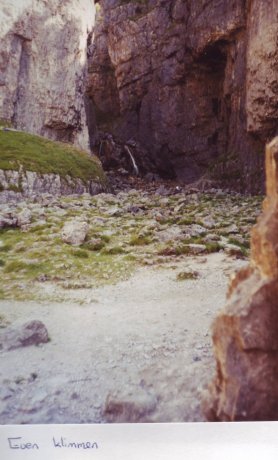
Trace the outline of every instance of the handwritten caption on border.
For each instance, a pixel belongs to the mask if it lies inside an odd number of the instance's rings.
[[[96,450],[100,447],[96,441],[86,441],[68,440],[67,438],[62,436],[58,438],[53,436],[51,442],[51,447],[55,449],[67,449],[86,450],[90,450],[94,449]],[[9,450],[40,450],[40,446],[39,442],[27,440],[22,437],[8,437],[7,439]]]

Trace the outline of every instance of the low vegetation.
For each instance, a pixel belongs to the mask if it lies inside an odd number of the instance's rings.
[[[42,174],[54,173],[64,177],[69,176],[73,178],[79,178],[84,182],[91,180],[98,181],[102,183],[106,182],[105,176],[98,160],[94,157],[85,152],[81,151],[69,144],[51,141],[45,138],[18,131],[10,130],[0,129],[0,169],[5,170],[14,170],[33,171]]]
[[[186,260],[191,256],[206,258],[209,254],[224,251],[231,257],[247,257],[249,252],[249,231],[260,210],[261,198],[224,195],[218,198],[208,194],[188,195],[185,200],[183,194],[175,194],[166,198],[147,192],[135,190],[118,195],[102,194],[93,197],[89,196],[53,198],[43,205],[39,203],[21,203],[12,205],[10,212],[17,214],[27,207],[32,215],[30,223],[22,228],[7,228],[0,230],[0,298],[11,299],[39,299],[64,300],[68,294],[70,299],[79,289],[94,289],[102,285],[126,280],[139,266],[170,267]],[[75,217],[88,222],[89,232],[84,243],[77,247],[64,243],[61,234],[64,223]],[[187,270],[179,273],[176,280],[197,279],[197,274]],[[134,214],[130,213],[130,205],[144,209]]]
[[[179,272],[177,275],[177,281],[191,280],[198,279],[199,277],[199,273],[196,271],[182,271],[184,272]]]

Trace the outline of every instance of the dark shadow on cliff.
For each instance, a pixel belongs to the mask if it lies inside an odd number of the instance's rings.
[[[179,2],[172,1],[164,5],[146,2],[138,15],[135,1],[115,4],[112,12],[108,2],[104,2],[96,26],[89,68],[88,96],[94,106],[96,123],[100,130],[110,132],[119,137],[125,142],[131,138],[140,143],[148,152],[161,175],[176,175],[181,181],[189,183],[197,180],[205,174],[221,186],[233,188],[243,192],[262,192],[264,180],[263,152],[265,141],[274,134],[277,125],[265,111],[265,123],[261,126],[249,128],[248,121],[252,106],[247,96],[250,92],[249,66],[247,53],[251,45],[256,48],[252,34],[255,27],[250,21],[250,12],[245,2],[239,1],[233,3],[212,1],[204,7],[192,1],[189,6]],[[264,13],[271,8],[267,3]],[[253,5],[253,9],[262,7]]]

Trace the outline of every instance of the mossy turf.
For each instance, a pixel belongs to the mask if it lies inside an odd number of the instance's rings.
[[[5,170],[18,170],[21,168],[26,171],[33,171],[42,174],[54,173],[64,177],[69,176],[73,178],[79,178],[84,182],[91,180],[102,183],[106,182],[105,176],[98,160],[94,157],[76,148],[69,144],[51,141],[42,137],[22,132],[10,130],[0,129],[0,169]]]
[[[0,299],[36,300],[62,300],[66,298],[68,288],[72,297],[74,289],[94,289],[100,286],[126,280],[138,266],[167,267],[174,262],[184,261],[191,255],[196,256],[191,244],[199,244],[204,246],[202,255],[227,250],[229,245],[235,245],[228,254],[237,257],[248,255],[250,221],[255,219],[260,211],[261,197],[225,196],[216,200],[213,195],[200,194],[197,199],[188,195],[186,202],[182,195],[172,195],[164,207],[165,198],[135,191],[117,196],[110,194],[103,194],[94,196],[66,197],[56,198],[45,206],[35,203],[28,203],[32,216],[31,224],[24,228],[10,228],[0,230]],[[89,231],[86,239],[80,247],[73,247],[62,241],[62,228],[65,222],[74,217],[79,218],[89,223]],[[173,217],[177,220],[176,226],[177,236],[166,242],[161,236],[172,226]],[[144,204],[144,212],[139,216],[130,215],[129,206]],[[209,216],[212,221],[211,228],[207,229],[199,224]],[[227,228],[233,224],[237,226],[237,233],[227,233]],[[17,204],[13,212],[19,213],[27,204]],[[111,217],[110,212],[114,210],[116,204],[120,212]],[[186,274],[180,276],[178,280],[188,279]],[[225,236],[221,235],[226,228]]]
[[[108,248],[104,251],[92,251],[81,248],[75,248],[62,242],[59,237],[52,238],[58,229],[55,225],[51,229],[46,228],[44,233],[40,234],[33,232],[22,232],[18,229],[1,230],[0,239],[5,244],[4,248],[12,248],[2,252],[0,262],[0,299],[15,299],[19,300],[38,299],[42,298],[43,294],[36,284],[41,279],[59,284],[57,285],[65,288],[64,283],[82,283],[82,286],[94,287],[126,279],[134,269],[134,261],[124,259],[125,253],[122,249],[118,251]]]

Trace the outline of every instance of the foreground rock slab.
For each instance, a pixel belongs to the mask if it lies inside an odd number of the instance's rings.
[[[228,294],[228,301],[225,309],[214,322],[213,329],[213,338],[215,354],[217,362],[217,375],[210,389],[210,395],[205,402],[205,411],[208,419],[212,420],[233,421],[248,420],[252,421],[278,420],[278,389],[277,385],[278,369],[278,336],[277,332],[278,316],[277,300],[278,296],[278,229],[278,136],[267,146],[266,157],[267,187],[267,195],[264,205],[264,213],[253,230],[251,244],[251,261],[249,267],[241,270],[232,280]]]

